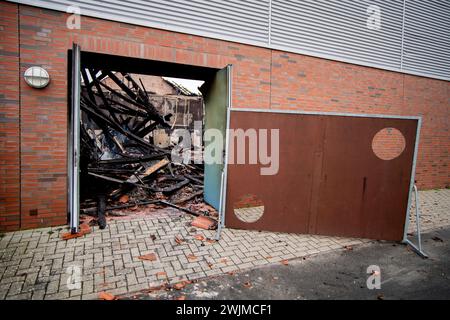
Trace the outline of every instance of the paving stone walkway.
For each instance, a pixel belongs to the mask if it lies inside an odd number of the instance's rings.
[[[223,229],[221,241],[215,242],[206,240],[215,236],[215,231],[204,231],[190,226],[191,217],[173,209],[160,209],[151,215],[111,220],[104,231],[94,227],[93,232],[77,239],[61,240],[61,234],[67,231],[66,227],[45,228],[14,232],[3,234],[0,240],[0,299],[97,299],[99,292],[105,291],[116,295],[120,295],[147,289],[167,282],[172,284],[185,280],[190,280],[258,267],[262,265],[336,250],[371,241],[364,239],[355,239],[309,235],[303,235]],[[450,225],[450,189],[420,192],[424,230]],[[137,257],[155,252],[156,261],[142,260]]]
[[[450,189],[444,189],[440,190],[419,191],[419,199],[421,218],[421,228],[422,232],[425,231],[438,228],[443,226],[450,225]],[[409,231],[412,232],[416,230],[415,219],[415,199],[413,195],[411,200],[412,204],[411,217],[409,228]]]

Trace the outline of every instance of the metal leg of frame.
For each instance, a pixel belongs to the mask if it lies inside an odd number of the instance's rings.
[[[224,206],[223,201],[224,203],[223,191],[224,193],[224,172],[222,172],[221,181],[221,191],[219,209],[219,216],[216,234],[215,236],[215,240],[220,240],[222,228],[223,228],[223,221],[224,209],[223,211]]]
[[[416,218],[417,240],[418,244],[416,245],[411,241],[405,237],[404,241],[403,242],[409,245],[413,250],[415,252],[420,256],[423,258],[428,258],[428,255],[424,252],[422,251],[421,236],[420,218],[419,197],[417,186],[414,184],[413,188],[415,196],[415,204]]]
[[[226,191],[227,187],[227,173],[228,159],[229,137],[230,117],[230,113],[232,101],[231,91],[232,85],[232,65],[227,65],[228,80],[227,87],[227,100],[226,123],[226,134],[224,154],[223,160],[224,162],[224,167],[222,172],[221,181],[221,191],[219,209],[219,217],[216,235],[214,240],[220,240],[221,232],[225,225],[225,215],[226,199],[227,195]]]

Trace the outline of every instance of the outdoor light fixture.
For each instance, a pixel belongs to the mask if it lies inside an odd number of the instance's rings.
[[[50,77],[48,73],[44,68],[37,66],[32,66],[26,70],[24,74],[24,78],[27,84],[32,87],[35,88],[42,88],[46,87],[49,83],[50,81]]]

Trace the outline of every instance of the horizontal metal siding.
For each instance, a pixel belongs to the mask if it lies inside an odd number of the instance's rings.
[[[315,54],[328,55],[332,58],[349,59],[359,63],[368,63],[375,64],[381,67],[400,68],[401,53],[403,1],[381,1],[367,0],[363,1],[337,0],[322,1],[308,0],[298,1],[272,0],[272,11],[271,40],[273,44],[298,49]],[[367,28],[367,20],[369,16],[367,9],[371,5],[378,5],[381,10],[381,29],[375,30]]]
[[[421,73],[448,78],[450,78],[450,1],[434,0],[421,1],[419,0],[407,0],[405,20],[404,50],[403,59],[403,70],[408,71]]]
[[[136,0],[101,0],[97,1],[87,0],[68,1],[64,0],[46,0],[30,1],[25,0],[16,2],[64,11],[70,6],[78,6],[81,10],[81,14],[113,20],[151,26],[163,29],[177,29],[187,33],[192,33],[215,37],[223,37],[239,41],[248,41],[262,46],[268,42],[269,0],[248,0],[244,1],[236,0],[154,0],[150,1]]]
[[[16,2],[65,12],[70,5],[79,6],[83,15],[180,32],[265,47],[341,61],[446,80],[450,80],[450,0],[297,0],[293,1],[283,0],[160,0],[102,0],[98,1],[86,0],[67,1],[63,0],[9,0]],[[381,30],[372,30],[367,27],[368,9],[369,5],[377,5],[381,10]]]

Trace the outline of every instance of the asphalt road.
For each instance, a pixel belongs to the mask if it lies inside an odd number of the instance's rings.
[[[423,236],[423,248],[430,257],[426,259],[421,258],[404,245],[390,242],[375,242],[347,250],[323,254],[298,260],[291,260],[288,265],[271,265],[239,273],[211,278],[188,285],[181,290],[165,290],[131,297],[135,299],[176,299],[181,297],[187,300],[196,299],[307,299],[386,299],[450,299],[450,228],[429,232]],[[367,286],[367,279],[371,274],[367,273],[367,268],[372,265],[378,265],[381,288],[369,290]]]

